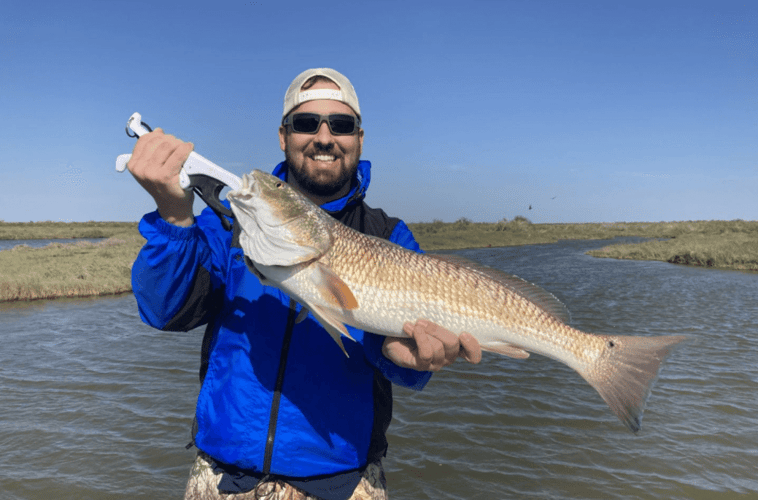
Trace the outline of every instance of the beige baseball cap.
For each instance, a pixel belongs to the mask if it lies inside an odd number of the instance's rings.
[[[351,107],[360,119],[360,110],[357,95],[351,83],[345,76],[333,69],[329,68],[313,68],[300,73],[293,81],[289,87],[285,95],[284,102],[283,119],[298,105],[311,100],[328,99],[340,101]],[[330,89],[318,89],[301,91],[301,87],[307,80],[314,76],[323,76],[331,80],[338,86],[340,90]]]

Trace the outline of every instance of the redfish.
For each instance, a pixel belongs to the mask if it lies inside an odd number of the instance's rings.
[[[384,336],[404,337],[403,325],[423,317],[457,334],[467,331],[479,341],[481,349],[524,360],[531,353],[544,355],[567,365],[579,373],[602,397],[616,416],[633,432],[639,431],[646,401],[662,363],[674,346],[684,340],[683,336],[645,337],[586,333],[567,325],[566,308],[548,292],[515,276],[454,257],[419,254],[384,240],[362,234],[338,222],[303,195],[272,175],[257,170],[243,176],[242,187],[226,195],[241,229],[240,243],[249,267],[265,284],[278,287],[308,309],[344,351],[341,335],[351,338],[345,324]]]

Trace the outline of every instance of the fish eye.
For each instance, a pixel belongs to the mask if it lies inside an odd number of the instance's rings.
[[[281,188],[283,187],[283,183],[281,182],[277,182],[275,185],[276,188]]]

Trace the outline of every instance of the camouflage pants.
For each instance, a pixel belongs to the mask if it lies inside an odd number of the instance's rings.
[[[300,489],[278,480],[261,483],[252,491],[244,493],[232,494],[223,494],[218,492],[218,485],[221,479],[221,474],[214,472],[210,463],[202,454],[198,454],[192,469],[185,493],[184,500],[320,500]],[[368,465],[363,473],[361,480],[349,500],[388,500],[385,475],[380,461]]]

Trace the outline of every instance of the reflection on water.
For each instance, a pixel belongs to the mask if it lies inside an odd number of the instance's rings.
[[[421,394],[397,388],[394,422],[390,428],[390,450],[385,462],[392,499],[593,498],[729,498],[758,493],[755,465],[758,459],[758,365],[758,275],[681,267],[663,263],[595,259],[583,253],[608,242],[577,241],[526,247],[466,250],[457,253],[520,276],[546,288],[568,305],[574,326],[590,332],[647,335],[687,334],[693,339],[673,353],[654,388],[639,435],[632,435],[612,414],[594,390],[563,364],[535,355],[522,361],[487,353],[479,366],[459,363],[436,375]],[[181,498],[194,451],[185,450],[196,397],[201,331],[163,334],[141,324],[132,295],[0,306],[0,391],[0,446],[4,451],[0,480],[0,497],[12,499],[74,499]]]

